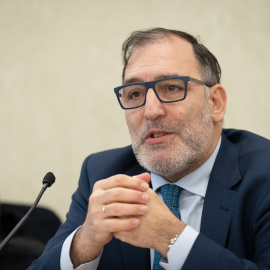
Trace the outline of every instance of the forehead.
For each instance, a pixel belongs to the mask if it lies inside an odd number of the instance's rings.
[[[173,37],[169,39],[162,39],[149,44],[138,47],[133,50],[126,68],[125,77],[125,81],[134,78],[140,78],[140,80],[146,81],[153,80],[157,77],[163,76],[165,74],[182,75],[194,77],[198,78],[199,74],[199,67],[198,62],[194,54],[193,48],[191,44],[187,41],[181,38],[177,37]]]

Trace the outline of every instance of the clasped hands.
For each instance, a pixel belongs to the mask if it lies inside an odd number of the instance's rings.
[[[96,182],[89,200],[87,216],[85,222],[77,232],[73,240],[71,251],[71,258],[74,266],[78,266],[79,264],[93,260],[101,253],[103,246],[112,240],[113,236],[123,241],[136,246],[156,249],[166,257],[169,242],[176,234],[180,234],[183,230],[185,225],[171,213],[167,206],[163,202],[149,186],[149,183],[151,178],[149,173],[145,173],[132,177],[124,175],[116,175],[106,179]]]

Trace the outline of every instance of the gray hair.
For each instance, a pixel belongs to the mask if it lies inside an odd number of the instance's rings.
[[[177,36],[186,40],[192,44],[195,56],[199,63],[200,70],[202,78],[207,84],[214,85],[220,83],[221,73],[221,69],[219,64],[216,58],[204,45],[200,43],[198,39],[188,33],[176,30],[172,30],[163,28],[152,28],[152,29],[137,31],[132,32],[128,39],[123,43],[122,50],[122,54],[123,62],[124,66],[122,74],[122,79],[124,80],[125,73],[127,65],[131,55],[135,48],[143,46],[147,44],[153,43],[158,41],[162,39],[171,39],[172,36]]]

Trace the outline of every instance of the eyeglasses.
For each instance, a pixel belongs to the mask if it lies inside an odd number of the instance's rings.
[[[119,103],[122,108],[126,110],[129,109],[134,109],[145,105],[147,93],[150,87],[153,90],[160,102],[167,103],[171,103],[180,101],[185,99],[187,94],[187,86],[189,81],[192,82],[210,87],[212,87],[212,85],[196,79],[192,78],[188,76],[178,76],[176,77],[168,77],[163,79],[147,82],[127,84],[114,88],[114,91],[117,97]]]

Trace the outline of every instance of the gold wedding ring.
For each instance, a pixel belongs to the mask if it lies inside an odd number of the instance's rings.
[[[102,210],[105,216],[106,216],[106,205],[103,205]]]

